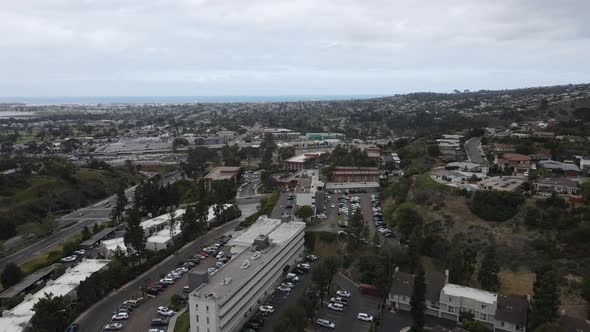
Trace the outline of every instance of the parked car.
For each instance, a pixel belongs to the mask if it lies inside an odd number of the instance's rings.
[[[259,310],[262,312],[266,312],[273,313],[274,311],[274,307],[269,305],[263,305],[259,307]]]
[[[294,286],[294,284],[290,282],[284,282],[280,285],[282,286],[290,288],[293,288]]]
[[[344,310],[344,306],[342,304],[336,303],[330,303],[328,306],[329,309],[336,311],[342,311]]]
[[[358,313],[357,318],[358,319],[364,321],[370,322],[373,321],[373,316],[369,315],[366,313]]]
[[[113,322],[106,324],[103,329],[103,330],[108,331],[113,331],[122,329],[123,325],[124,324],[116,322]]]
[[[61,259],[61,262],[67,263],[76,261],[77,259],[77,255],[70,255],[72,256],[68,256]]]
[[[159,307],[157,311],[157,314],[162,315],[168,317],[169,317],[173,316],[176,312],[166,307]]]
[[[156,318],[151,320],[151,326],[156,326],[154,327],[161,326],[167,326],[168,324],[168,319],[160,318]]]
[[[339,296],[343,298],[346,297],[344,298],[348,298],[350,297],[350,293],[344,290],[339,290],[335,293]]]
[[[71,324],[68,328],[67,328],[65,332],[76,332],[80,331],[80,325],[76,323]]]
[[[330,300],[330,302],[337,303],[345,305],[347,304],[347,299],[339,297],[332,297]]]
[[[128,313],[123,312],[119,312],[112,316],[112,320],[116,321],[119,320],[127,320],[129,317]]]
[[[336,324],[326,319],[321,319],[321,318],[316,320],[316,324],[320,326],[334,329]]]
[[[282,292],[290,292],[291,290],[291,288],[282,286],[278,286],[280,287],[277,287],[277,291],[278,290]]]

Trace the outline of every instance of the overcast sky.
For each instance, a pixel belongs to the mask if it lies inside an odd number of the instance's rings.
[[[324,95],[376,94],[383,95],[416,91],[451,91],[455,89],[493,89],[590,82],[590,0],[219,0],[5,0],[0,3],[0,96],[111,96],[299,95],[303,94]]]

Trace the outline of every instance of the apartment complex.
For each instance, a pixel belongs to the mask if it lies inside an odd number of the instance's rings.
[[[302,258],[304,247],[304,232],[305,224],[300,222],[283,222],[263,216],[245,232],[231,241],[233,257],[228,263],[219,270],[211,275],[206,271],[194,271],[189,277],[189,288],[194,289],[189,296],[189,305],[191,332],[214,332],[237,331],[258,309],[265,299],[271,295],[275,287],[281,282],[285,270],[295,264]]]
[[[475,320],[485,324],[494,331],[503,332],[526,332],[528,300],[525,296],[507,296],[469,287],[448,283],[448,270],[444,274],[437,272],[429,272],[425,274],[426,290],[425,294],[426,306],[425,314],[458,322],[462,312],[471,312]],[[408,273],[400,272],[396,269],[393,282],[388,301],[396,310],[410,311],[411,307],[410,303],[414,286],[414,275]]]
[[[225,166],[221,167],[217,167],[208,174],[203,178],[205,188],[208,192],[212,190],[213,182],[223,180],[231,180],[237,183],[240,171],[240,167],[234,167]]]

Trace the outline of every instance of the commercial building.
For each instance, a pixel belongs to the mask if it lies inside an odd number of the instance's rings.
[[[316,211],[318,199],[323,201],[324,187],[324,183],[319,180],[319,170],[308,170],[302,174],[298,182],[297,186],[295,190],[296,200],[296,205],[301,206],[310,205],[314,210],[314,216]]]
[[[127,248],[124,242],[124,237],[119,237],[121,238],[116,238],[100,241],[99,252],[101,256],[107,259],[111,259],[115,253],[119,250],[123,253],[127,253]]]
[[[0,318],[0,330],[3,332],[20,332],[25,330],[34,314],[33,307],[37,302],[48,294],[52,294],[55,296],[63,296],[71,300],[77,299],[76,289],[80,283],[95,273],[106,268],[110,262],[109,260],[86,259],[67,271],[57,279],[53,281],[49,281],[45,287],[31,296],[26,297],[24,301],[10,310],[5,310]]]
[[[335,167],[332,172],[331,177],[331,181],[340,183],[357,182],[378,182],[380,173],[378,167]]]
[[[307,133],[305,136],[310,139],[318,140],[335,139],[341,140],[345,140],[346,138],[345,134],[339,133]]]
[[[290,158],[285,161],[284,164],[285,169],[291,171],[298,171],[312,168],[316,167],[320,156],[324,153],[322,152],[309,152],[307,153],[301,154]]]
[[[526,296],[507,296],[469,287],[448,283],[448,270],[444,274],[437,272],[429,272],[425,274],[425,280],[426,288],[425,292],[426,308],[425,313],[432,316],[458,322],[461,312],[469,312],[473,314],[474,320],[481,322],[494,331],[507,332],[526,332],[527,311],[529,304]],[[410,303],[414,286],[414,275],[396,270],[388,301],[396,310],[410,311],[411,307]]]
[[[251,228],[229,243],[234,245],[232,252],[236,251],[236,255],[220,269],[211,275],[206,271],[194,271],[189,276],[189,288],[196,288],[189,295],[190,327],[191,332],[215,332],[238,331],[246,321],[258,311],[258,307],[270,296],[276,286],[281,282],[285,270],[295,265],[302,257],[304,249],[304,232],[305,224],[298,222],[282,222],[261,217]]]
[[[208,192],[212,190],[212,184],[214,181],[227,180],[231,180],[237,183],[238,181],[240,171],[240,167],[232,167],[225,166],[221,167],[217,167],[203,178],[205,188]]]
[[[170,221],[170,212],[144,221],[139,224],[144,230],[145,237],[149,237],[165,228],[169,225]],[[177,209],[174,214],[175,218],[179,220],[185,212],[185,209]]]

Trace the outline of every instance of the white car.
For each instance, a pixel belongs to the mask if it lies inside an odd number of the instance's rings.
[[[330,206],[331,208],[335,208],[335,204],[331,204]]]
[[[157,311],[157,313],[164,316],[169,317],[173,316],[175,313],[176,312],[166,307],[159,307]]]
[[[284,287],[293,288],[294,286],[294,284],[290,282],[284,282],[280,285]]]
[[[366,313],[358,313],[357,318],[358,319],[364,321],[370,322],[373,321],[373,316],[369,315]]]
[[[128,313],[122,312],[120,312],[112,316],[112,320],[116,321],[119,320],[127,320],[129,317]]]
[[[339,297],[332,297],[330,300],[330,302],[337,303],[341,304],[346,305],[347,301],[346,303],[347,300],[344,299]]]
[[[81,250],[74,251],[73,254],[78,255],[83,255],[81,256],[85,255],[86,251],[83,249],[79,249]]]
[[[73,256],[68,256],[61,259],[62,262],[67,262],[65,263],[72,262],[73,262],[77,260],[77,255],[71,255]]]
[[[291,290],[291,288],[282,286],[278,286],[280,287],[277,287],[277,291],[278,290],[282,292],[290,292]]]
[[[106,324],[103,329],[103,330],[107,331],[111,331],[118,330],[122,329],[123,325],[124,324],[116,322],[112,322],[107,324]]]
[[[259,307],[259,309],[261,312],[272,313],[274,312],[274,307],[269,305],[263,305]]]
[[[221,250],[215,257],[217,258],[215,259],[219,259],[223,258],[224,254],[223,250],[222,252]]]
[[[326,319],[321,319],[321,318],[316,320],[316,324],[320,326],[334,329],[336,324]]]
[[[342,304],[336,303],[330,303],[328,306],[329,309],[336,311],[343,311],[344,307]]]
[[[165,284],[169,284],[169,285],[174,283],[174,279],[168,278],[164,278],[160,280],[160,282]]]
[[[336,293],[338,296],[343,297],[349,298],[350,297],[350,293],[344,290],[338,290]]]

